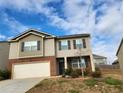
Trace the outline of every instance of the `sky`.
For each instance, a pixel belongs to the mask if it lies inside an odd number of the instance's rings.
[[[122,0],[0,0],[0,41],[2,41],[10,39],[22,32],[30,28],[38,29],[38,30],[59,36],[64,35],[76,34],[85,33],[90,33],[91,35],[91,40],[92,50],[94,54],[96,54],[108,57],[108,63],[112,63],[113,61],[116,57],[116,52],[118,48],[120,42],[122,38],[123,28],[122,23],[123,25],[122,18],[122,11],[123,13],[122,6]]]

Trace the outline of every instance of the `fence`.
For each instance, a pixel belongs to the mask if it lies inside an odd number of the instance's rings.
[[[96,67],[99,67],[102,73],[105,74],[122,74],[120,69],[119,65],[100,65]]]

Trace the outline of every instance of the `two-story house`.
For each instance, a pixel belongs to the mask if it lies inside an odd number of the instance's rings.
[[[8,63],[9,53],[9,43],[6,41],[0,41],[0,70],[6,70],[8,66],[9,62]]]
[[[107,63],[107,57],[99,55],[93,54],[93,57],[95,66],[104,65],[108,64]]]
[[[13,79],[24,78],[40,77],[47,76],[52,76],[61,75],[64,71],[64,69],[66,69],[70,67],[75,68],[83,68],[81,67],[87,68],[91,71],[94,71],[94,67],[93,60],[92,51],[90,43],[90,35],[88,34],[79,34],[73,35],[59,36],[59,37],[46,33],[38,31],[34,29],[30,29],[17,36],[9,41],[10,43],[9,62],[9,67],[12,72],[12,77]]]

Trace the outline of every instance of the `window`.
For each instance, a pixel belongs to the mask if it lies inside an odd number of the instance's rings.
[[[79,59],[74,59],[72,62],[72,68],[77,68],[75,69],[79,68],[83,68],[81,67],[86,68],[85,60],[83,59],[82,58],[80,63]]]
[[[59,41],[59,50],[65,50],[70,49],[70,41],[68,40],[61,40],[63,41]]]
[[[78,68],[79,67],[78,62],[72,62],[72,68]]]
[[[39,50],[39,46],[41,46],[39,45],[39,41],[27,41],[27,42],[24,42],[22,49],[23,48],[23,51],[36,51],[36,50]],[[38,45],[39,45],[39,46]]]
[[[83,47],[82,40],[81,39],[77,39],[76,42],[76,48],[82,48]]]
[[[63,40],[62,42],[61,40],[61,49],[63,50],[67,50],[68,48],[68,44],[67,40]]]
[[[75,39],[77,40],[73,40],[73,43],[74,49],[85,48],[86,48],[86,44],[85,39]]]

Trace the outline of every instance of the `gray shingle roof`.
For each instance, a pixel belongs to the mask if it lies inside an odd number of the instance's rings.
[[[74,35],[69,35],[59,36],[56,38],[61,39],[71,38],[80,37],[90,37],[90,34],[72,34]]]
[[[99,55],[93,54],[93,57],[96,58],[108,58],[100,55]]]

